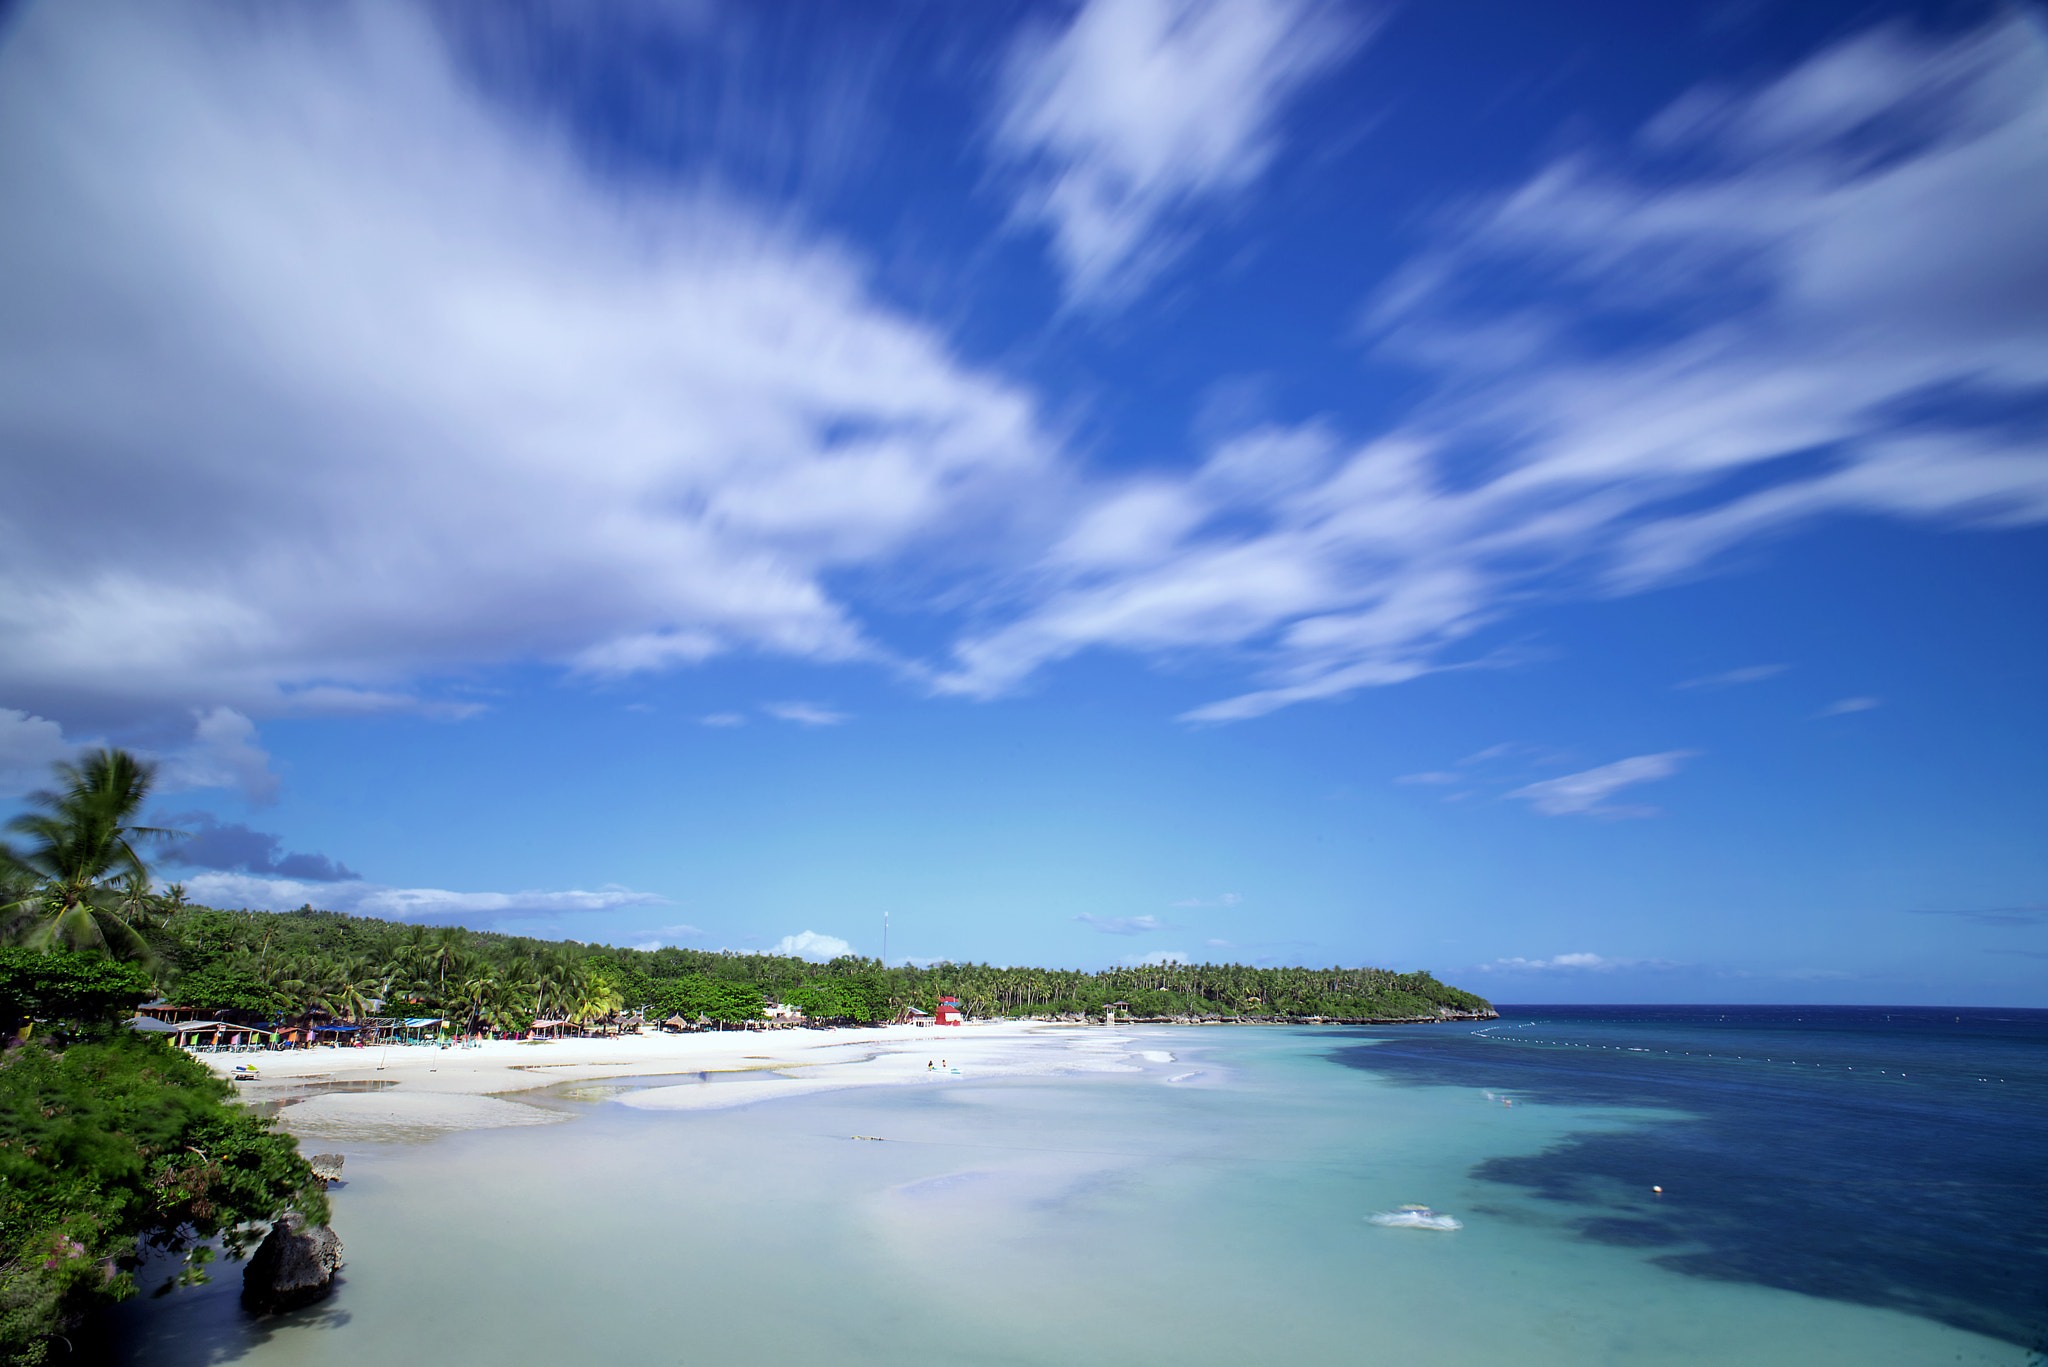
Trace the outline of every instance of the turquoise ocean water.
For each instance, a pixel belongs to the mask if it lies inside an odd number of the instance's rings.
[[[548,1102],[576,1113],[572,1123],[470,1132],[425,1144],[352,1144],[335,1217],[349,1250],[345,1283],[327,1303],[292,1315],[251,1321],[235,1306],[236,1268],[207,1288],[121,1309],[100,1353],[125,1364],[489,1364],[826,1362],[855,1367],[935,1356],[957,1364],[1252,1365],[1299,1361],[1537,1367],[1592,1364],[2038,1364],[2048,1203],[2038,1182],[2048,1145],[2048,1013],[1987,1013],[1974,1025],[1713,1009],[1506,1009],[1497,1025],[1373,1030],[1226,1027],[1128,1030],[1131,1071],[841,1092],[705,1112],[643,1112],[565,1088]],[[1456,1233],[1378,1227],[1366,1217],[1406,1202],[1424,1202],[1465,1222]]]

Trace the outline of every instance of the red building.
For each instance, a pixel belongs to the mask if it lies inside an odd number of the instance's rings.
[[[940,999],[934,1020],[937,1025],[960,1025],[964,1018],[957,998],[946,997]]]

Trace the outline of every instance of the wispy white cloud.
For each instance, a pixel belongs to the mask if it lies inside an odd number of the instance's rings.
[[[1087,924],[1100,933],[1119,935],[1132,935],[1176,928],[1151,915],[1144,915],[1133,917],[1099,917],[1088,914],[1080,914],[1070,919]]]
[[[1174,902],[1172,906],[1193,908],[1210,907],[1233,907],[1241,904],[1244,900],[1240,894],[1225,892],[1212,899],[1192,898]]]
[[[1874,697],[1858,696],[1840,699],[1828,705],[1815,714],[1817,719],[1850,714],[1874,709],[1882,705],[1881,700]]]
[[[1022,169],[1019,215],[1049,228],[1071,300],[1118,303],[1140,288],[1177,252],[1189,230],[1188,212],[1246,188],[1267,168],[1279,144],[1279,113],[1303,85],[1339,61],[1361,36],[1358,22],[1345,22],[1318,0],[1085,0],[1065,29],[1054,34],[1033,33],[1013,55],[995,140],[999,151]]]
[[[1518,759],[1540,763],[1553,761],[1561,758],[1560,753],[1539,745],[1518,741],[1505,741],[1484,748],[1455,762],[1459,768],[1489,764],[1495,761],[1509,759]]]
[[[850,714],[832,711],[807,702],[797,701],[789,701],[763,704],[762,711],[778,719],[808,726],[829,726],[838,725],[850,720]]]
[[[604,911],[627,906],[663,904],[663,897],[611,885],[592,891],[461,892],[427,888],[402,888],[362,881],[318,882],[215,870],[181,879],[192,901],[203,905],[264,910],[289,910],[308,903],[322,909],[396,920],[419,920],[460,917],[505,922],[563,913]]]
[[[1783,664],[1764,664],[1737,668],[1719,673],[1681,681],[1673,686],[1675,690],[1720,689],[1758,682],[1775,677],[1785,672],[1790,667]]]
[[[1671,961],[1658,959],[1615,958],[1588,952],[1575,952],[1556,955],[1546,959],[1530,959],[1519,957],[1505,957],[1475,966],[1477,971],[1488,973],[1603,973],[1623,970],[1670,969],[1684,966]]]
[[[554,660],[595,677],[675,667],[738,649],[826,662],[885,656],[826,579],[849,568],[880,569],[913,552],[984,556],[1056,485],[1027,393],[956,358],[943,335],[876,298],[851,253],[703,183],[630,188],[591,173],[561,136],[471,83],[421,9],[357,3],[249,14],[182,0],[128,6],[85,0],[15,15],[0,55],[0,367],[0,440],[10,452],[7,533],[0,541],[0,686],[12,702],[61,717],[51,699],[98,716],[226,705],[242,715],[468,709],[418,695],[420,678],[513,660]],[[81,506],[120,528],[81,566],[71,544]]]
[[[1118,961],[1122,966],[1132,967],[1191,964],[1196,961],[1186,952],[1174,950],[1163,950],[1140,956],[1126,957]]]
[[[1533,783],[1507,793],[1507,797],[1527,800],[1535,811],[1547,816],[1586,815],[1613,818],[1656,815],[1657,809],[1651,807],[1607,805],[1607,799],[1625,787],[1666,778],[1677,772],[1683,761],[1699,752],[1681,750],[1634,757],[1596,768]]]
[[[1061,545],[1037,567],[1045,592],[1033,609],[963,640],[940,688],[976,697],[1000,694],[1049,663],[1100,647],[1168,657],[1223,651],[1259,663],[1259,687],[1187,712],[1190,721],[1227,722],[1490,658],[1456,652],[1477,633],[1533,599],[1565,593],[1634,593],[1711,570],[1723,552],[1827,515],[1886,516],[1945,527],[2010,527],[2048,521],[2048,454],[2025,432],[1978,417],[2048,392],[2048,310],[2037,244],[2048,239],[2048,47],[2017,17],[1940,39],[1886,29],[1844,43],[1759,89],[1700,92],[1674,104],[1628,148],[1578,150],[1444,229],[1437,244],[1394,279],[1367,312],[1375,358],[1440,376],[1441,395],[1392,432],[1355,444],[1318,427],[1260,431],[1229,440],[1185,478],[1150,477],[1102,494],[1080,540]],[[1503,291],[1531,303],[1504,315]],[[1273,473],[1247,482],[1263,454]]]
[[[784,936],[769,952],[773,954],[798,957],[820,962],[851,954],[852,948],[849,942],[841,938],[807,930],[795,935]]]
[[[699,718],[699,724],[715,728],[731,728],[745,725],[746,719],[744,715],[736,712],[719,712],[705,715]]]

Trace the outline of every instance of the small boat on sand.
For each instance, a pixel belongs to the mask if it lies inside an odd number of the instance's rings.
[[[1389,1227],[1446,1230],[1456,1230],[1462,1228],[1462,1223],[1453,1217],[1435,1212],[1426,1206],[1410,1204],[1402,1206],[1392,1212],[1380,1212],[1368,1217],[1370,1223]]]

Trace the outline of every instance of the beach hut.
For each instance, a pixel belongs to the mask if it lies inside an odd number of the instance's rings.
[[[236,1028],[229,1022],[196,1020],[176,1023],[173,1039],[179,1046],[196,1051],[216,1051],[231,1048]]]
[[[130,1027],[142,1032],[166,1035],[181,1047],[204,1052],[237,1051],[262,1047],[275,1033],[263,1028],[222,1021],[161,1022],[147,1017],[137,1017],[129,1022]]]
[[[162,998],[139,1005],[136,1009],[138,1017],[150,1018],[162,1022],[180,1022],[189,1020],[199,1015],[199,1008],[193,1006],[176,1004]]]
[[[960,1025],[964,1019],[958,999],[954,997],[941,997],[934,1020],[937,1025]]]
[[[373,1041],[380,1044],[416,1044],[425,1042],[423,1033],[427,1028],[439,1028],[443,1023],[442,1018],[405,1018],[375,1017],[364,1023],[366,1041]]]

